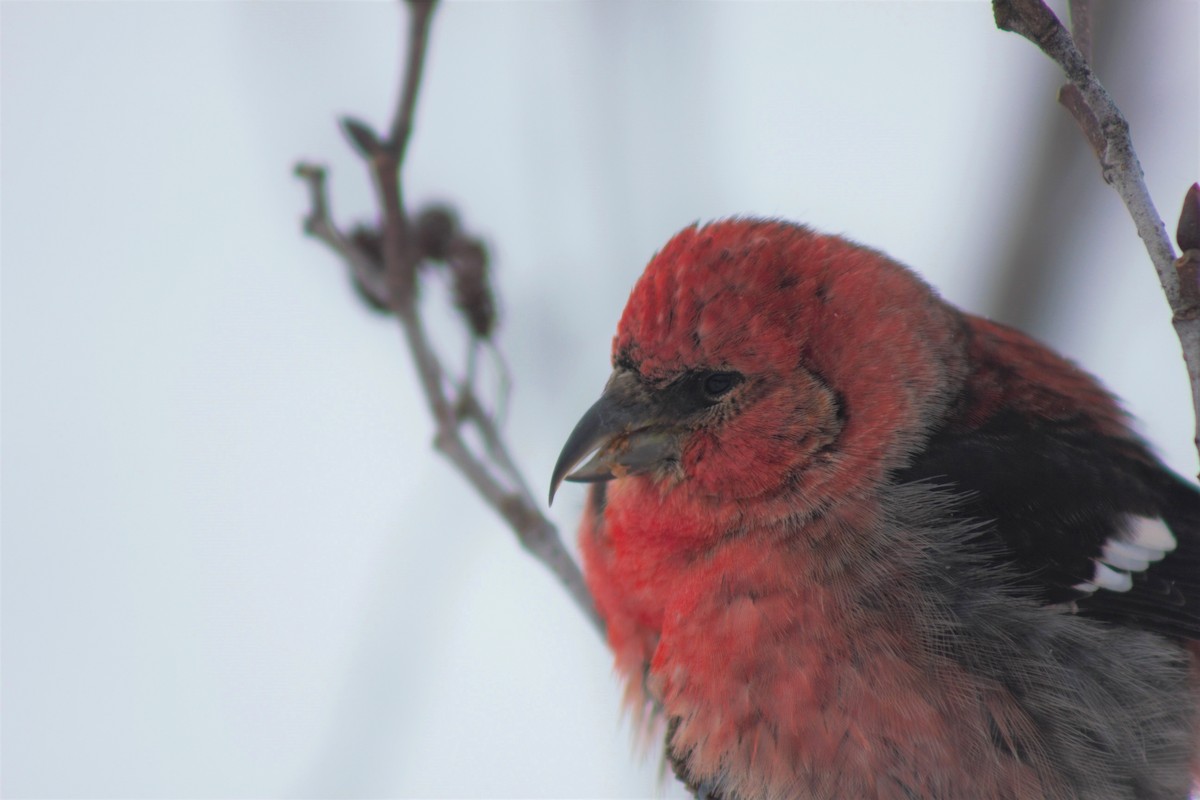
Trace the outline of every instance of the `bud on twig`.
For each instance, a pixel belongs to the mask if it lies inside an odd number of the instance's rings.
[[[1176,232],[1176,240],[1182,252],[1174,264],[1180,281],[1181,307],[1175,310],[1175,317],[1180,318],[1200,318],[1200,184],[1193,184],[1186,192]]]
[[[490,338],[496,323],[496,306],[490,281],[487,249],[479,239],[461,237],[454,241],[447,261],[452,272],[455,304],[467,321],[475,337],[482,339]]]
[[[1200,251],[1200,183],[1194,183],[1186,192],[1176,232],[1176,241],[1181,250],[1185,252],[1192,250]]]
[[[457,214],[453,209],[445,205],[437,204],[428,206],[419,212],[414,222],[414,230],[419,250],[424,257],[443,262],[448,259],[452,242],[459,233],[460,226]]]
[[[383,148],[377,135],[364,123],[352,117],[341,118],[341,126],[361,156],[368,158],[374,158]]]

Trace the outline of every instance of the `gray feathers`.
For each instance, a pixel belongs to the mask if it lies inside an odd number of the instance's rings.
[[[927,625],[928,646],[948,655],[972,673],[993,680],[1005,688],[1032,724],[1022,741],[996,740],[997,756],[1024,760],[1061,778],[1054,796],[1095,800],[1188,798],[1197,709],[1189,680],[1189,658],[1182,646],[1166,637],[1075,615],[1067,605],[1043,606],[1026,594],[997,564],[978,526],[949,521],[953,500],[945,493],[923,482],[888,488],[882,496],[890,530],[922,553],[916,563]]]

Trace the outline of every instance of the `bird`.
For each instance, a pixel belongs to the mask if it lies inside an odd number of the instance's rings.
[[[589,484],[578,536],[583,569],[630,705],[651,715],[664,731],[664,759],[693,795],[707,800],[864,799],[1186,798],[1200,762],[1200,492],[1157,458],[1113,395],[1078,366],[1014,328],[958,310],[911,270],[876,250],[784,220],[737,217],[686,227],[653,256],[632,290],[612,343],[612,372],[599,399],[579,418],[552,471],[550,501],[564,480]]]

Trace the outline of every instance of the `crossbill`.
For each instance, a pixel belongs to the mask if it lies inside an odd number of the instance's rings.
[[[604,391],[571,433],[553,473],[551,495],[563,479],[591,482],[579,540],[586,576],[631,703],[665,722],[665,757],[697,796],[731,800],[852,799],[1186,798],[1197,756],[1200,616],[1200,494],[1153,456],[1111,394],[1075,365],[1014,329],[956,310],[909,270],[873,250],[787,222],[735,218],[681,231],[652,259],[632,292],[613,341],[612,372]]]

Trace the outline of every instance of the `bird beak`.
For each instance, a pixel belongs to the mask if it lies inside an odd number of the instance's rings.
[[[656,403],[634,373],[627,370],[617,370],[611,376],[601,397],[581,418],[567,439],[553,471],[549,497],[551,503],[562,480],[576,482],[597,482],[645,471],[665,460],[678,457],[678,434],[665,427]],[[594,453],[593,457],[579,467],[580,462]]]

